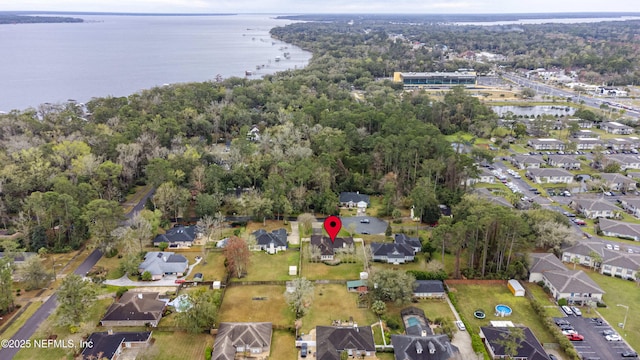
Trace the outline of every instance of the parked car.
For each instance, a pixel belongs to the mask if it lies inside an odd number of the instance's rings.
[[[567,335],[578,334],[575,330],[563,330],[562,333],[563,335]]]
[[[610,335],[606,335],[605,338],[608,341],[620,341],[623,339],[617,334],[612,334]]]
[[[576,333],[577,334],[572,334],[566,335],[569,340],[572,341],[582,341],[584,340],[584,336]]]
[[[620,250],[620,246],[616,244],[613,245],[614,250],[618,251]]]
[[[569,306],[563,306],[561,307],[564,312],[568,315],[573,315],[573,313]]]
[[[551,354],[548,354],[549,359],[552,360],[558,360],[558,359],[555,355]]]
[[[308,354],[308,347],[307,343],[302,343],[301,346],[301,356],[302,358],[306,358]]]
[[[638,354],[636,352],[632,351],[626,351],[621,354],[622,357],[629,358],[638,358]]]
[[[587,223],[583,220],[581,219],[577,219],[577,218],[573,220],[575,224],[581,226],[585,226],[586,224]]]
[[[194,276],[193,280],[196,282],[200,282],[203,281],[203,274],[201,273],[196,273]]]
[[[360,223],[369,224],[370,222],[370,220],[366,218],[365,219],[361,219],[360,222]]]
[[[612,335],[616,332],[610,329],[609,329],[607,330],[602,331],[602,334],[606,336],[608,335]]]
[[[559,325],[559,328],[564,331],[565,330],[574,330],[573,326],[571,325]]]
[[[455,323],[457,327],[458,327],[460,331],[466,331],[466,328],[463,322],[461,321],[456,321]]]
[[[185,282],[187,280],[183,279],[176,279],[175,282],[175,284],[181,284]]]
[[[553,321],[555,321],[556,325],[560,326],[563,325],[571,325],[569,324],[571,323],[566,320],[561,318],[557,318]]]
[[[606,248],[610,250],[613,250],[613,248],[611,244],[606,244]]]
[[[571,308],[573,312],[576,316],[582,316],[581,310],[578,308],[574,306],[575,307],[571,307]]]

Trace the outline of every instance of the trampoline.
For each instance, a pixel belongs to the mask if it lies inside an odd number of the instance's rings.
[[[478,309],[474,311],[474,317],[478,319],[484,319],[486,316],[484,310],[480,309]]]

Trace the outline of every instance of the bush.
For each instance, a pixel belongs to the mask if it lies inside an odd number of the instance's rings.
[[[557,302],[559,306],[566,306],[568,303],[567,299],[563,298],[559,298]]]
[[[400,323],[397,319],[393,317],[388,317],[390,318],[385,319],[386,324],[389,329],[393,330],[397,330],[401,328],[401,324]]]
[[[124,287],[119,287],[117,291],[116,292],[116,297],[119,298],[125,293],[128,291],[128,288]]]
[[[146,281],[151,281],[152,279],[152,275],[149,271],[145,271],[141,276],[141,280]]]
[[[207,346],[205,350],[205,360],[211,360],[212,358],[212,347],[208,346]]]

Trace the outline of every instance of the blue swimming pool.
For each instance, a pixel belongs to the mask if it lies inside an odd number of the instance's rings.
[[[502,304],[500,304],[496,306],[496,315],[499,316],[509,316],[512,314],[512,310],[509,306]]]
[[[418,319],[414,317],[408,317],[407,319],[407,323],[409,327],[418,325],[420,324]]]

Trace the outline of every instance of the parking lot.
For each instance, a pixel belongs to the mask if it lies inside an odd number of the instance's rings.
[[[554,318],[554,320],[564,319],[569,322],[577,333],[584,336],[584,341],[571,341],[575,349],[581,355],[582,359],[601,360],[622,359],[622,353],[630,351],[634,351],[623,341],[607,341],[603,332],[607,330],[612,331],[618,335],[618,331],[603,320],[598,318],[591,318],[579,316],[568,316],[563,318]]]

